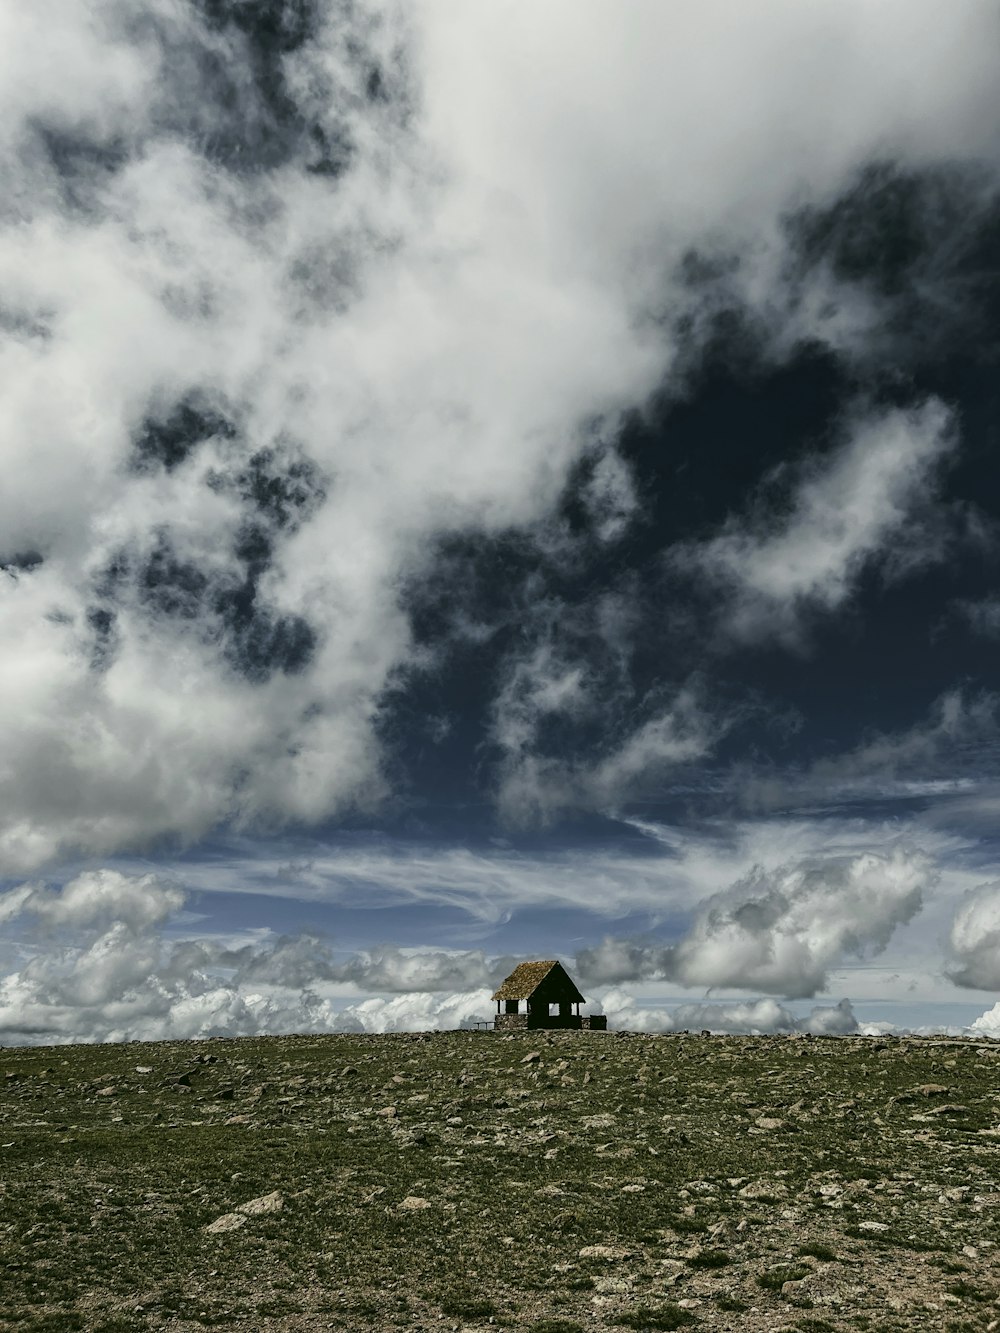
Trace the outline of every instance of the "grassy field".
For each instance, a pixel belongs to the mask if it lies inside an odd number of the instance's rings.
[[[1000,1042],[836,1039],[455,1032],[427,1035],[296,1037],[0,1050],[0,1331],[14,1333],[159,1329],[503,1329],[549,1333],[597,1329],[986,1330],[1000,1325]]]

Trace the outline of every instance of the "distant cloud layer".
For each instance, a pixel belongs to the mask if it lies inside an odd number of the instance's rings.
[[[191,939],[168,942],[162,929],[181,908],[185,895],[150,876],[134,878],[113,871],[86,872],[57,891],[27,885],[0,897],[0,920],[31,926],[17,970],[0,979],[0,1043],[32,1043],[174,1039],[296,1031],[378,1031],[462,1026],[489,1012],[489,994],[511,960],[486,961],[482,954],[453,959],[443,954],[414,957],[391,951],[337,965],[317,940],[305,937],[230,948],[216,941]],[[399,998],[374,997],[336,1005],[316,991],[325,982],[354,983],[360,990],[400,990]]]
[[[828,263],[805,261],[786,223],[793,209],[826,207],[874,157],[916,170],[953,158],[995,170],[996,14],[992,5],[717,3],[690,10],[553,3],[527,21],[516,5],[300,3],[282,8],[178,0],[78,3],[9,6],[0,22],[0,157],[7,182],[0,220],[0,424],[7,442],[0,513],[0,635],[19,649],[0,664],[0,871],[20,875],[77,851],[101,855],[171,836],[193,841],[217,826],[307,823],[377,804],[394,786],[380,719],[399,674],[449,652],[449,636],[418,646],[404,590],[444,575],[435,543],[445,534],[524,532],[570,565],[584,545],[617,543],[643,508],[615,442],[623,412],[688,382],[721,302],[742,309],[764,355],[777,362],[810,339],[857,363],[883,349],[890,298]],[[721,597],[721,622],[738,638],[798,635],[804,615],[843,604],[862,568],[891,574],[934,553],[933,479],[956,439],[947,410],[936,400],[858,418],[839,451],[798,473],[785,515],[738,516],[687,553]],[[559,607],[536,603],[492,703],[498,767],[485,781],[509,819],[537,821],[562,808],[602,808],[711,749],[727,725],[694,679],[657,697],[631,698],[627,671],[608,694],[558,635]],[[609,672],[630,631],[625,588],[587,614],[604,636]],[[576,756],[553,757],[547,738],[567,714],[586,715],[592,743]],[[557,502],[581,463],[591,468],[575,529],[553,538]]]
[[[489,995],[519,960],[512,956],[489,956],[480,950],[404,950],[386,947],[338,958],[327,942],[309,933],[234,944],[210,938],[168,936],[186,902],[184,893],[150,875],[138,877],[107,870],[84,872],[59,890],[29,884],[0,895],[0,922],[18,926],[18,963],[0,982],[0,1041],[152,1039],[276,1031],[373,1030],[463,1025],[490,1014]],[[916,912],[929,871],[920,858],[897,856],[759,876],[702,905],[689,932],[675,946],[651,947],[612,941],[578,954],[574,967],[588,991],[604,995],[604,1008],[623,1024],[648,1030],[706,1026],[727,1030],[853,1030],[849,1009],[832,1016],[820,1010],[805,1026],[771,1001],[686,1006],[669,1017],[634,1013],[620,983],[662,977],[685,986],[739,988],[797,997],[820,990],[827,970],[849,955],[878,952],[895,927]]]

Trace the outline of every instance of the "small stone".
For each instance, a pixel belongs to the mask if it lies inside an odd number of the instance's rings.
[[[391,1119],[396,1118],[398,1113],[396,1106],[392,1105],[383,1108],[378,1111],[377,1115],[384,1118]]]
[[[136,1073],[145,1075],[153,1072],[153,1067],[149,1066],[140,1065],[135,1067],[135,1071]]]
[[[245,1214],[233,1212],[222,1215],[206,1226],[205,1231],[211,1234],[217,1234],[236,1230],[244,1226],[248,1219]]]
[[[745,1186],[738,1191],[738,1197],[750,1200],[787,1195],[787,1188],[783,1184],[764,1181],[757,1181]]]
[[[278,1212],[283,1209],[283,1197],[279,1190],[265,1195],[252,1199],[238,1206],[236,1212],[245,1215],[257,1215]]]
[[[429,1200],[418,1196],[408,1196],[399,1203],[399,1208],[411,1211],[416,1211],[430,1208],[432,1206]]]
[[[970,1192],[970,1186],[959,1186],[950,1188],[944,1191],[939,1197],[938,1201],[942,1203],[949,1202],[963,1202]]]
[[[772,1131],[777,1130],[783,1127],[785,1123],[782,1119],[767,1117],[760,1117],[754,1122],[759,1129],[766,1131]]]
[[[536,1050],[528,1053],[521,1059],[520,1063],[523,1065],[533,1064],[541,1060],[541,1052]]]
[[[578,1257],[585,1259],[596,1259],[606,1261],[620,1261],[628,1258],[635,1252],[622,1246],[600,1244],[582,1247],[578,1253]]]
[[[885,1232],[889,1230],[888,1224],[872,1220],[858,1222],[858,1229],[870,1232]]]

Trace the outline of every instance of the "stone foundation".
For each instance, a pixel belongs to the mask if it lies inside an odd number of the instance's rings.
[[[495,1031],[523,1031],[528,1029],[529,1023],[529,1016],[524,1013],[513,1014],[501,1013],[495,1017],[493,1026]]]
[[[522,1013],[515,1014],[501,1013],[495,1017],[493,1024],[494,1032],[517,1032],[531,1030],[576,1030],[607,1031],[607,1017],[603,1015],[579,1016],[574,1015],[560,1016],[546,1016]]]

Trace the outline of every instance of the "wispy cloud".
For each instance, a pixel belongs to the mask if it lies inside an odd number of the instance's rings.
[[[719,535],[670,553],[678,567],[700,573],[720,597],[719,630],[741,643],[777,639],[793,645],[801,642],[811,619],[818,613],[834,611],[848,602],[862,574],[873,567],[891,579],[943,555],[941,517],[931,507],[936,472],[956,442],[950,414],[941,402],[930,402],[914,409],[863,413],[848,425],[844,444],[827,456],[816,455],[794,473],[772,476],[769,485],[777,492],[779,481],[788,485],[789,495],[780,504],[761,499],[756,514],[730,518]]]
[[[988,692],[972,693],[956,687],[936,699],[926,715],[911,727],[895,732],[871,734],[855,747],[798,768],[789,765],[781,772],[740,768],[734,778],[740,802],[748,809],[802,808],[858,800],[935,798],[943,804],[965,800],[991,785],[998,742],[997,696]]]

